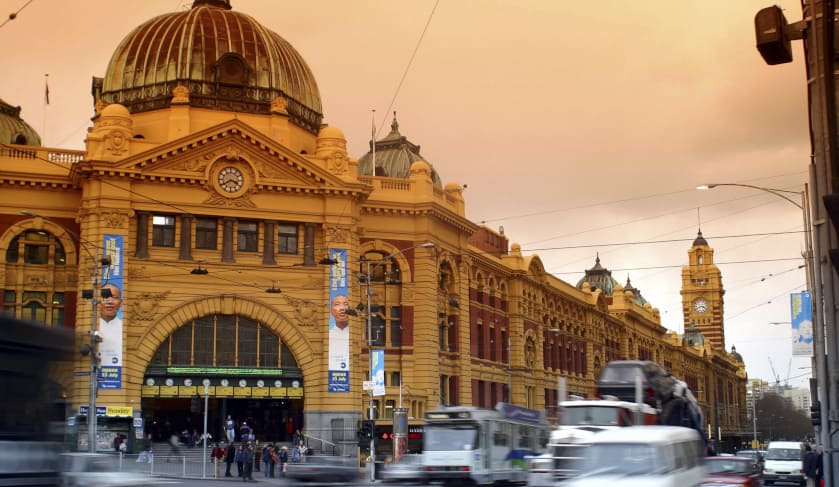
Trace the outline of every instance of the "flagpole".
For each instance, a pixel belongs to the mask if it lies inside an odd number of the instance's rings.
[[[376,172],[376,136],[375,113],[376,109],[373,109],[371,117],[372,121],[372,161],[371,176],[375,176]]]
[[[45,145],[46,137],[47,113],[47,105],[49,105],[49,95],[48,78],[49,74],[47,73],[43,76],[45,76],[45,88],[43,110],[43,124],[41,134],[41,141],[42,145]]]

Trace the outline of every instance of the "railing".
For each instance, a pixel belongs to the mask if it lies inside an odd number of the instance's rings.
[[[68,166],[79,162],[84,159],[85,151],[71,150],[59,151],[45,148],[24,146],[0,145],[0,157],[30,160],[40,159],[46,161]]]

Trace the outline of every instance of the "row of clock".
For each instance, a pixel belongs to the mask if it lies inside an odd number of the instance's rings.
[[[193,380],[189,378],[185,378],[181,384],[188,387],[194,385]],[[171,378],[167,378],[164,382],[165,385],[170,387],[175,385],[175,380]],[[282,380],[275,380],[272,386],[278,388],[285,387]],[[230,386],[230,381],[227,379],[221,379],[219,385],[222,387],[226,387]],[[262,388],[266,386],[265,380],[260,379],[256,381],[256,387]],[[156,385],[156,380],[150,377],[146,379],[146,385],[151,386]],[[240,379],[238,383],[239,387],[247,387],[249,382],[245,379]],[[290,387],[295,388],[300,387],[300,382],[296,380],[291,382]],[[211,385],[210,379],[204,379],[201,383],[205,386]]]

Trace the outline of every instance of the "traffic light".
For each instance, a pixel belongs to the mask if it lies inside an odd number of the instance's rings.
[[[810,406],[812,426],[817,427],[821,425],[820,408],[820,404],[821,403],[817,402]]]
[[[361,448],[369,448],[370,442],[374,436],[375,424],[373,421],[365,420],[361,424],[361,428],[357,431],[358,441],[358,446]]]

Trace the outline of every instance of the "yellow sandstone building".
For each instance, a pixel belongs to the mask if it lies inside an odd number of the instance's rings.
[[[395,115],[390,133],[358,160],[347,152],[343,131],[327,124],[314,75],[295,48],[269,28],[221,0],[196,0],[190,10],[166,13],[142,23],[118,45],[102,78],[93,77],[92,121],[82,152],[45,147],[12,105],[0,103],[0,280],[5,314],[77,331],[79,349],[88,353],[94,340],[100,357],[97,369],[98,448],[109,449],[114,435],[124,433],[132,446],[146,431],[159,440],[176,431],[203,429],[198,400],[209,394],[210,433],[221,438],[223,417],[249,423],[261,439],[288,441],[297,428],[326,445],[354,445],[359,421],[372,400],[376,416],[387,419],[400,406],[415,418],[440,405],[494,406],[499,400],[556,414],[559,379],[566,379],[569,392],[593,398],[597,375],[607,362],[618,359],[654,360],[688,383],[702,404],[710,436],[735,445],[747,435],[744,364],[738,354],[724,350],[722,282],[711,248],[700,233],[689,250],[681,284],[686,334],[681,336],[663,328],[659,313],[631,284],[619,285],[598,260],[576,287],[547,273],[538,255],[526,255],[504,234],[467,220],[462,184],[447,182],[400,131]],[[86,449],[90,356],[78,354],[74,382],[66,384],[68,427],[74,444]],[[370,375],[370,348],[384,356],[383,373]],[[372,396],[364,383],[384,390]]]

